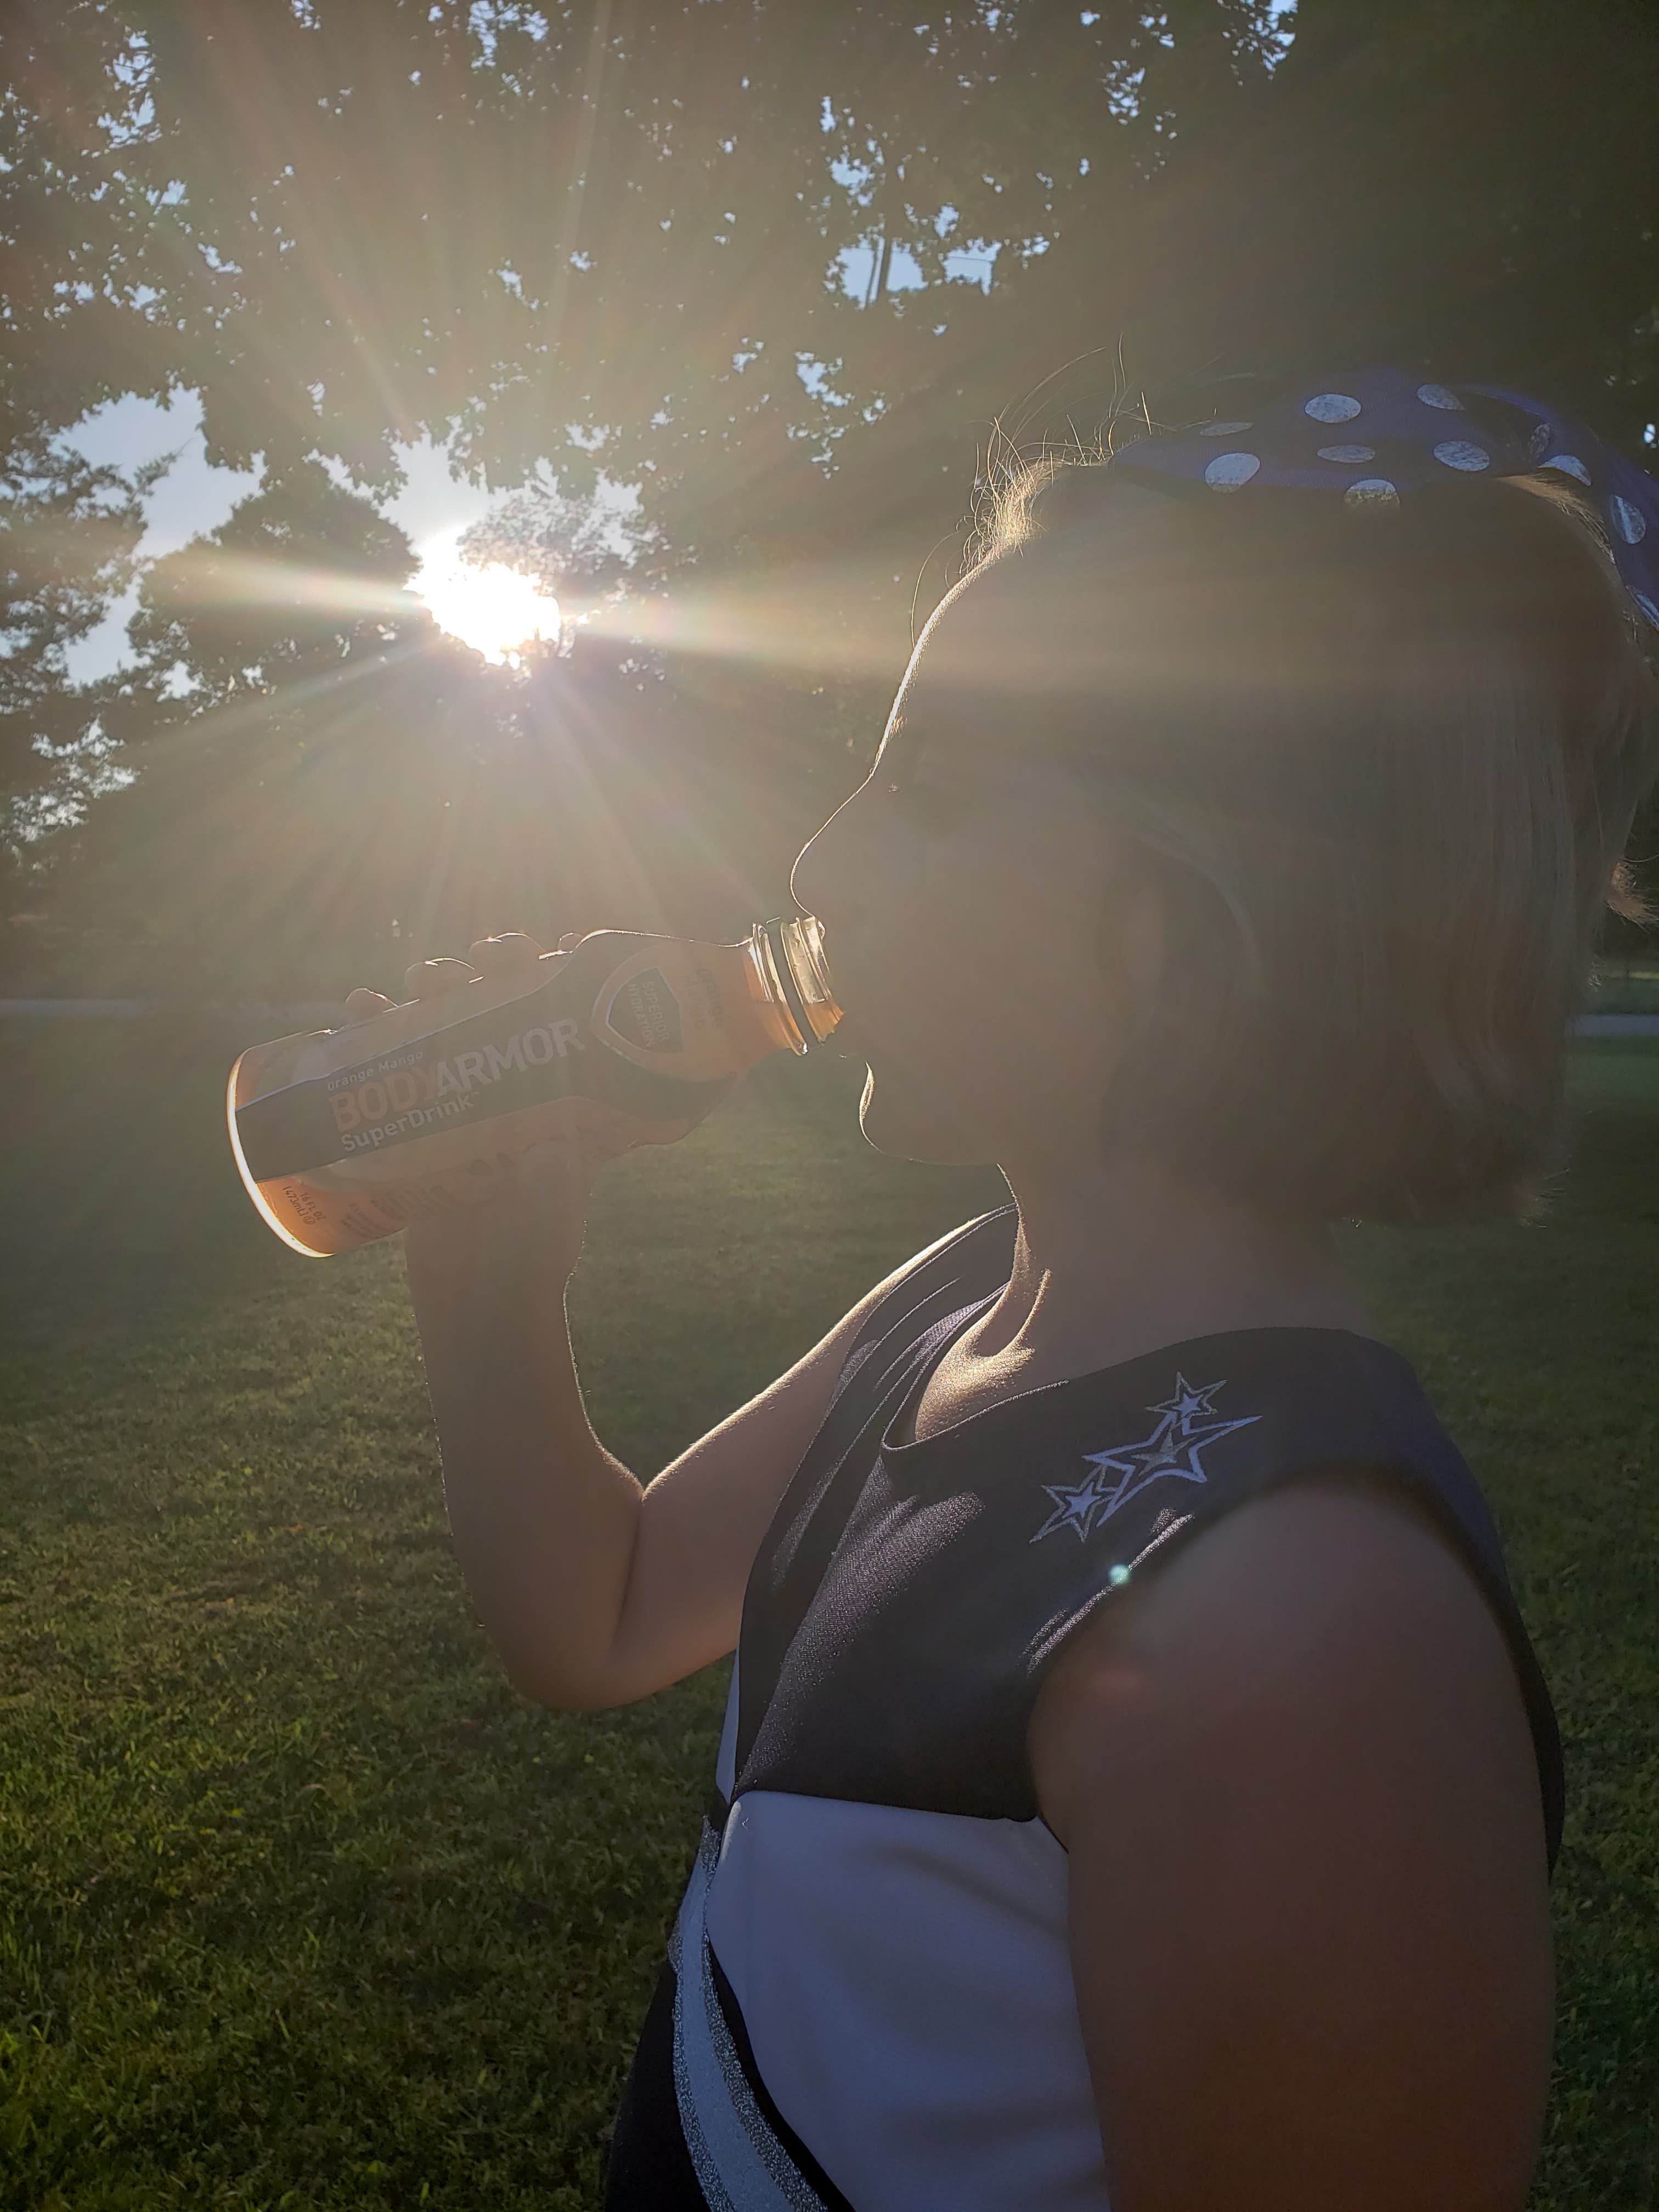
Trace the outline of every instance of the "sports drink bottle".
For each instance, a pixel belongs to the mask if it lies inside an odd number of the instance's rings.
[[[269,1227],[297,1251],[321,1257],[392,1235],[420,1214],[489,1198],[509,1183],[518,1156],[547,1137],[586,1133],[607,1152],[676,1140],[694,1127],[750,1066],[775,1050],[804,1053],[829,1036],[842,1018],[815,917],[758,923],[745,939],[724,945],[619,931],[590,933],[567,954],[545,954],[546,976],[528,985],[477,979],[439,1001],[403,1004],[357,1024],[288,1036],[243,1052],[228,1079],[227,1113],[232,1149],[246,1188]]]

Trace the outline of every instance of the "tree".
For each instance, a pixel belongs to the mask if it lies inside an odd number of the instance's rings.
[[[1292,21],[1263,0],[954,1],[945,11],[839,0],[28,0],[8,17],[0,221],[9,250],[3,437],[24,455],[112,391],[199,390],[210,458],[263,466],[274,492],[327,460],[364,494],[392,483],[393,442],[428,429],[494,489],[530,488],[498,530],[530,538],[591,606],[579,661],[638,700],[724,693],[727,721],[794,713],[805,731],[896,673],[918,611],[949,581],[992,446],[1094,430],[1120,396],[1179,414],[1200,379],[1384,356],[1539,384],[1635,449],[1659,410],[1655,337],[1659,269],[1659,17],[1631,0],[1302,0]],[[623,580],[593,549],[617,488],[635,501],[635,556]],[[186,713],[228,711],[207,685]],[[173,651],[163,627],[144,632],[150,657]]]
[[[240,503],[223,526],[153,565],[129,630],[140,655],[137,671],[100,687],[103,726],[141,772],[95,810],[76,833],[75,883],[57,909],[99,933],[111,986],[207,985],[231,996],[268,985],[282,995],[315,995],[319,961],[373,960],[398,909],[384,868],[420,738],[461,749],[483,713],[475,657],[436,638],[427,611],[404,589],[416,563],[407,538],[360,495],[337,487],[317,463],[301,463]]]
[[[1267,367],[1325,348],[1499,354],[1509,374],[1540,374],[1626,436],[1652,415],[1655,173],[1646,125],[1659,76],[1659,30],[1634,0],[1303,0],[1283,63],[1268,0],[1114,0],[1085,11],[1034,0],[924,11],[863,0],[570,0],[564,7],[410,0],[41,0],[13,16],[8,229],[24,264],[11,319],[24,413],[41,420],[112,389],[198,386],[214,458],[286,469],[318,452],[384,485],[396,436],[453,430],[462,460],[508,487],[550,455],[568,494],[590,489],[598,470],[640,483],[671,562],[720,554],[732,538],[813,538],[818,483],[855,453],[872,483],[917,445],[916,408],[934,422],[922,443],[971,453],[971,423],[1005,409],[1081,341],[1141,383],[1204,366]]]
[[[104,787],[112,742],[104,720],[101,690],[77,690],[67,679],[66,648],[86,636],[131,582],[143,520],[142,499],[156,471],[140,471],[133,480],[58,450],[37,428],[14,437],[0,481],[0,627],[7,645],[0,661],[0,882],[13,897],[26,892],[31,878],[30,845],[43,830],[78,818],[88,798]]]
[[[223,526],[154,566],[131,629],[142,655],[137,671],[102,687],[104,720],[140,771],[76,825],[52,910],[87,950],[104,991],[232,999],[336,996],[365,977],[395,986],[406,962],[512,922],[554,939],[564,928],[626,924],[730,935],[782,898],[787,860],[836,790],[811,790],[824,698],[796,683],[744,685],[741,720],[706,669],[657,651],[586,644],[501,668],[441,635],[404,587],[414,564],[409,542],[365,500],[305,463],[242,502]]]

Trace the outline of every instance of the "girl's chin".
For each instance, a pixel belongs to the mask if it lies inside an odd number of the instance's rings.
[[[990,1164],[985,1148],[949,1116],[927,1102],[915,1085],[896,1068],[868,1068],[860,1106],[860,1126],[868,1143],[884,1154],[927,1164],[972,1165]]]

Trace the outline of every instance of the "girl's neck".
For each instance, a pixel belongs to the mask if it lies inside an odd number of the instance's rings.
[[[985,1319],[981,1347],[1018,1342],[1048,1358],[1084,1358],[1088,1366],[1111,1364],[1168,1343],[1234,1329],[1276,1326],[1329,1326],[1368,1330],[1370,1325],[1325,1228],[1277,1218],[1174,1173],[1154,1159],[1142,1158],[1107,1164],[1057,1184],[1043,1177],[1010,1179],[1021,1213],[1012,1274],[1007,1291]]]
[[[1325,1230],[1274,1219],[1142,1159],[1119,1163],[1059,1183],[1043,1176],[1007,1176],[1021,1212],[1012,1276],[1006,1290],[954,1346],[932,1376],[915,1412],[915,1435],[930,1434],[1000,1398],[1125,1362],[1167,1345],[1234,1330],[1273,1327],[1322,1327],[1376,1333]]]

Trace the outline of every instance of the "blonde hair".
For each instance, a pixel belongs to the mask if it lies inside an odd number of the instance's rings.
[[[1528,1211],[1562,1152],[1564,1048],[1605,908],[1635,910],[1623,854],[1635,809],[1659,767],[1659,697],[1612,560],[1589,511],[1553,481],[1518,478],[1425,489],[1382,515],[1294,491],[1175,496],[1125,488],[1115,470],[1049,458],[1004,485],[975,556],[1014,584],[1042,590],[1048,624],[1131,641],[1103,697],[1097,653],[1087,684],[1051,686],[1043,721],[1101,787],[1163,885],[1169,951],[1162,990],[1103,1110],[1107,1142],[1150,1148],[1254,1200],[1316,1217],[1409,1220],[1476,1211]]]

